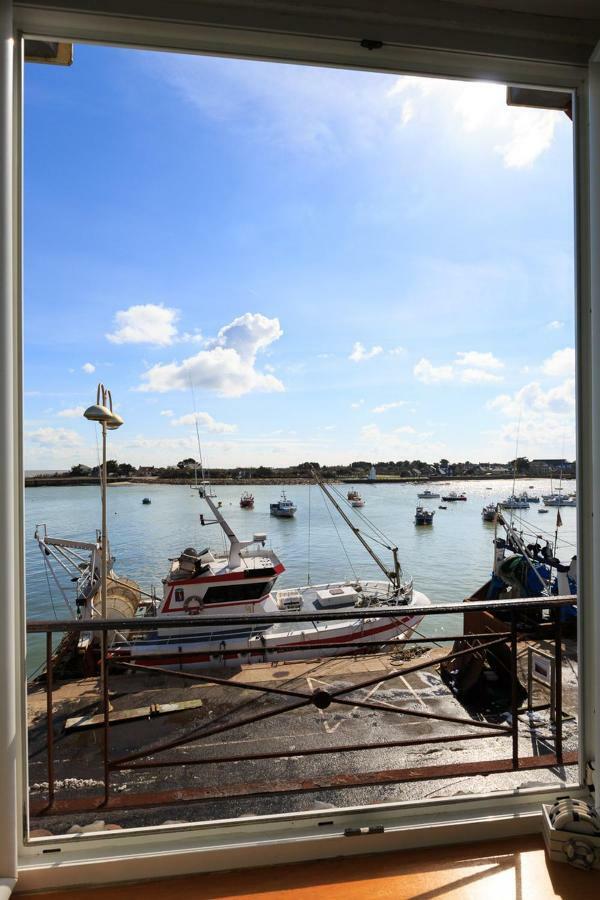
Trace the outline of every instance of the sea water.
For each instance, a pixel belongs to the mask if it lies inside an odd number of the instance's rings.
[[[490,577],[493,555],[494,524],[482,522],[482,506],[500,501],[512,493],[512,480],[451,482],[445,485],[380,483],[356,485],[366,504],[361,510],[350,510],[343,502],[352,484],[332,485],[345,510],[366,537],[373,536],[372,547],[386,565],[392,568],[392,557],[385,545],[398,547],[404,575],[413,577],[415,589],[426,594],[434,604],[461,602]],[[238,537],[243,540],[262,532],[267,534],[267,547],[274,549],[287,569],[278,580],[277,587],[291,587],[356,577],[385,577],[317,485],[288,485],[285,493],[298,507],[294,519],[270,517],[269,504],[280,499],[281,486],[250,485],[256,503],[253,510],[239,508],[239,498],[246,486],[214,486],[215,502],[222,501],[222,512]],[[226,545],[219,525],[201,526],[200,513],[211,519],[210,510],[189,485],[120,484],[108,487],[108,530],[115,571],[138,582],[148,592],[153,586],[162,597],[161,579],[167,575],[170,558],[177,557],[185,547],[223,549]],[[68,618],[72,616],[35,540],[35,526],[44,523],[50,536],[93,541],[101,520],[100,493],[98,485],[26,488],[26,606],[28,619]],[[504,516],[522,524],[528,544],[537,535],[553,539],[558,511],[551,507],[546,515],[538,514],[542,501],[526,510],[505,511]],[[568,562],[576,552],[576,508],[560,508],[558,556]],[[462,627],[459,615],[427,618],[420,627],[424,634],[455,634]],[[441,493],[465,491],[468,501],[443,504],[443,500],[419,500],[416,495],[427,487]],[[37,636],[28,640],[28,673],[33,673],[43,660],[43,641]],[[517,494],[523,490],[540,497],[552,489],[548,479],[518,480]],[[415,506],[436,510],[433,526],[414,526]],[[76,587],[62,576],[59,583],[73,602]],[[565,492],[575,490],[575,482],[565,482]],[[150,498],[151,505],[141,504],[144,497]]]

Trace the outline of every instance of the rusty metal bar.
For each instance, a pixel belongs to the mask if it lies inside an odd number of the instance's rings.
[[[101,670],[103,709],[103,766],[104,788],[104,804],[107,805],[109,801],[110,787],[110,760],[109,737],[110,718],[109,701],[109,679],[107,659],[107,643],[108,631],[102,631],[101,642],[102,663]]]
[[[519,764],[518,697],[517,689],[518,685],[517,654],[517,643],[518,639],[517,630],[517,623],[516,610],[511,611],[511,630],[510,649],[511,671],[511,719],[512,741],[512,757],[513,769],[519,769]]]
[[[174,789],[131,796],[121,792],[112,796],[109,805],[110,810],[119,810],[180,805],[209,800],[222,799],[233,800],[249,796],[264,796],[294,792],[318,792],[324,790],[390,785],[424,780],[451,779],[456,777],[511,773],[512,769],[512,759],[505,759],[367,772],[347,774],[326,774],[316,777],[284,782],[277,781],[226,785],[220,788],[202,788]],[[49,815],[63,815],[67,813],[90,812],[100,809],[104,804],[100,797],[81,797],[70,800],[58,800]],[[542,756],[526,757],[521,760],[520,769],[524,771],[552,768],[557,765],[556,754],[547,754]],[[563,765],[576,765],[578,761],[578,752],[570,751],[563,756]],[[31,816],[38,816],[46,812],[42,802],[33,800],[31,804]]]
[[[494,731],[500,734],[510,734],[511,730],[510,726],[478,721],[471,718],[449,716],[444,714],[430,713],[410,708],[400,707],[393,705],[387,705],[384,701],[378,704],[371,701],[364,701],[352,699],[343,700],[333,696],[331,701],[352,707],[356,706],[367,709],[385,712],[395,712],[401,714],[430,720],[447,722],[455,724],[467,724],[473,727]]]
[[[331,697],[337,697],[354,691],[363,688],[369,687],[402,676],[416,672],[434,665],[438,665],[474,652],[472,646],[466,649],[449,654],[434,661],[428,661],[412,665],[376,678],[370,679],[357,685],[346,688],[342,688],[331,693]],[[477,649],[478,653],[491,647],[506,642],[506,638],[494,638],[478,645]]]
[[[332,746],[320,748],[310,748],[306,750],[286,750],[234,756],[206,757],[199,759],[173,759],[162,761],[153,760],[145,762],[125,764],[114,768],[120,771],[150,769],[166,766],[177,766],[202,765],[241,762],[272,759],[281,759],[349,752],[355,752],[417,746],[428,744],[450,743],[454,741],[490,739],[488,734],[457,734],[415,739],[409,739],[369,744],[352,744]]]
[[[304,700],[279,709],[266,711],[234,722],[203,731],[199,729],[194,730],[184,737],[162,744],[155,745],[142,751],[112,760],[111,764],[114,769],[124,762],[130,762],[148,755],[177,747],[201,738],[210,737],[241,727],[304,707],[312,703],[312,696]]]
[[[55,789],[54,754],[54,734],[53,711],[53,659],[52,632],[46,633],[46,708],[47,730],[47,760],[48,782],[48,806],[51,807],[54,801]]]
[[[561,610],[558,609],[552,612],[555,618],[555,724],[555,749],[558,760],[561,764],[563,756],[563,721],[562,698],[562,629]]]
[[[503,610],[530,608],[553,609],[568,605],[576,605],[578,599],[574,596],[561,596],[553,598],[527,598],[497,601],[463,601],[459,603],[422,606],[390,607],[383,611],[378,607],[377,617],[397,619],[477,612],[493,612]],[[373,609],[365,608],[306,614],[283,612],[275,614],[252,614],[252,622],[257,624],[292,623],[314,621],[356,620],[373,618]],[[28,620],[27,633],[35,633],[75,631],[90,631],[89,620]],[[136,630],[154,630],[158,627],[156,617],[126,619],[94,619],[94,631],[123,631],[135,626]],[[202,626],[248,625],[248,616],[213,616],[202,614]],[[172,615],[168,622],[168,628],[199,628],[196,617]]]

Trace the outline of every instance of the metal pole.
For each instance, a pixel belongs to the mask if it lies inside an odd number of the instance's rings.
[[[102,556],[101,579],[101,615],[104,620],[106,618],[107,590],[108,552],[107,525],[107,471],[106,448],[106,423],[102,421],[102,475],[101,479],[102,483],[101,492],[102,516]]]
[[[53,658],[52,635],[51,631],[46,633],[46,698],[47,730],[47,760],[48,782],[48,806],[51,807],[54,801],[54,743],[53,706]]]
[[[518,727],[519,723],[518,716],[518,696],[517,689],[518,681],[517,658],[517,626],[516,609],[511,610],[511,639],[510,643],[511,663],[511,706],[512,728],[512,761],[513,769],[518,769],[519,765],[519,758]]]
[[[563,717],[562,710],[562,632],[561,609],[554,610],[555,622],[555,655],[554,678],[555,729],[555,750],[558,762],[561,763],[563,759],[562,722]]]
[[[13,32],[13,5],[11,0],[3,0],[0,4],[0,406],[2,426],[0,430],[0,545],[2,549],[2,564],[0,568],[0,732],[0,895],[6,896],[14,886],[17,872],[17,837],[21,820],[17,800],[19,736],[17,726],[17,679],[21,676],[20,645],[17,639],[17,617],[19,590],[19,493],[21,489],[21,475],[19,469],[20,422],[17,384],[19,359],[18,316],[15,289],[19,274],[14,264],[15,241],[19,240],[19,199],[13,166],[14,149],[19,147],[15,126],[19,110],[14,106],[15,88],[17,99],[20,88],[20,72],[17,66],[20,50],[15,44]]]

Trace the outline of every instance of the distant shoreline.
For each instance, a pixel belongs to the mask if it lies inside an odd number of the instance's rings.
[[[513,481],[513,476],[485,475],[471,475],[467,476],[446,476],[442,478],[389,476],[378,476],[375,482],[371,482],[366,478],[347,479],[349,478],[328,479],[328,483],[349,484],[370,484],[381,485],[398,483],[422,485],[427,484],[441,484],[453,482],[480,481]],[[311,484],[315,482],[310,478],[277,478],[272,477],[263,479],[210,479],[213,485],[246,487],[251,486],[279,486]],[[99,477],[30,476],[25,478],[25,487],[72,486],[99,485]],[[134,484],[157,485],[184,485],[195,487],[192,479],[155,478],[147,476],[140,476],[131,478],[109,478],[109,485],[129,485]],[[549,480],[551,476],[516,475],[516,481],[530,481],[540,477]],[[574,480],[572,476],[564,476],[563,480]]]

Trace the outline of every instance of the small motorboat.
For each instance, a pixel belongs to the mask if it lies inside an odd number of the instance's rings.
[[[240,502],[240,507],[246,509],[254,509],[254,497],[250,492],[246,491],[241,495]]]
[[[546,514],[550,511],[547,508],[543,507],[537,509],[538,513],[539,514]]]
[[[278,502],[270,504],[270,513],[272,516],[290,518],[294,516],[297,508],[293,501],[287,499],[284,489],[283,491],[282,489],[281,498]]]
[[[425,509],[421,506],[417,506],[415,516],[415,525],[432,525],[435,511],[430,511]]]
[[[360,495],[358,491],[357,490],[353,488],[347,492],[347,498],[349,502],[352,502],[353,500],[360,499]]]
[[[357,492],[356,495],[350,500],[351,506],[357,508],[364,507],[365,502],[361,496]]]
[[[432,491],[428,489],[425,490],[417,495],[419,499],[440,499],[440,494]]]
[[[443,505],[439,505],[439,507],[438,508],[442,510],[446,510],[447,508],[447,506]]]
[[[143,497],[142,504],[145,505],[150,505],[151,503],[151,499],[147,497],[145,497],[144,499]]]
[[[465,493],[458,494],[452,490],[447,496],[442,496],[442,501],[447,502],[466,501],[467,497]]]

